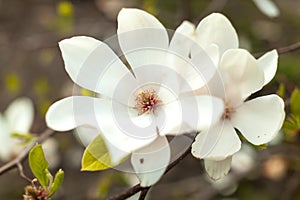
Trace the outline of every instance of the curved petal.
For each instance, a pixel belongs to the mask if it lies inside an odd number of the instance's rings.
[[[85,96],[71,96],[58,101],[51,105],[46,114],[46,122],[48,127],[54,130],[59,131],[68,131],[83,125],[92,126],[96,124],[95,111],[93,107],[95,103],[100,103],[105,100],[102,100]]]
[[[211,44],[215,44],[219,47],[220,53],[221,56],[226,50],[230,49],[234,49],[238,48],[238,37],[236,32],[230,21],[223,15],[219,13],[213,13],[201,20],[196,30],[197,34],[196,38],[200,45],[205,49],[211,45]]]
[[[126,85],[135,85],[137,84],[134,78],[131,73],[121,61],[118,57],[107,45],[102,42],[90,37],[79,36],[63,40],[59,44],[62,55],[65,65],[66,70],[72,80],[80,86],[99,93],[112,97],[114,90],[122,79],[126,76],[127,80]],[[128,90],[124,93],[129,93]]]
[[[167,64],[171,66],[188,84],[190,88],[183,88],[181,92],[187,92],[189,91],[198,89],[205,85],[211,77],[211,74],[215,74],[216,68],[212,59],[208,53],[195,41],[195,28],[193,24],[185,20],[176,30],[171,40],[169,49],[167,57]]]
[[[183,113],[182,106],[181,108],[180,102],[176,101],[173,102],[168,104],[166,104],[160,107],[157,113],[155,113],[156,121],[158,129],[158,131],[161,136],[168,135],[175,135],[187,133],[192,131],[196,129],[196,126],[195,128],[190,126],[183,121],[184,114]]]
[[[280,12],[276,5],[270,0],[253,0],[253,1],[261,12],[269,17],[271,17],[271,18],[279,16]]]
[[[192,155],[197,158],[202,159],[218,160],[222,160],[235,153],[240,150],[241,146],[241,142],[239,138],[231,124],[227,121],[223,122],[225,123],[220,122],[216,124],[206,131],[203,131],[198,134],[195,141],[192,145]]]
[[[32,125],[34,118],[34,107],[32,101],[28,98],[23,97],[15,100],[9,105],[4,114],[6,119],[8,123],[9,128],[11,132],[11,133],[16,132],[22,134],[27,134]]]
[[[147,187],[152,185],[158,182],[161,177],[164,173],[170,161],[171,153],[168,142],[166,137],[158,137],[154,142],[143,148],[134,152],[131,157],[131,162],[135,171],[137,175],[140,180],[140,185],[143,187]]]
[[[263,87],[264,81],[264,75],[262,70],[258,64],[256,60],[248,51],[241,49],[235,49],[233,50],[229,50],[225,52],[221,60],[220,67],[221,73],[224,80],[225,84],[228,84],[228,90],[235,90],[239,91],[242,99],[243,100],[250,96],[253,93],[259,90]]]
[[[105,137],[103,137],[110,152],[112,162],[117,163],[123,158],[122,155],[125,155],[150,143],[157,137],[154,125],[147,128],[135,125],[131,120],[133,120],[131,116],[127,113],[131,110],[123,105],[116,102],[112,102],[111,100],[94,98],[85,96],[73,96],[61,100],[53,104],[46,113],[46,122],[49,128],[59,131],[67,131],[80,126],[87,126],[96,128]]]
[[[11,139],[9,128],[6,119],[0,113],[0,139],[1,143],[0,148],[0,160],[3,161],[7,161],[10,159],[11,155],[12,141],[12,137]]]
[[[266,53],[258,59],[258,63],[261,68],[262,68],[264,73],[264,77],[265,81],[264,80],[264,85],[268,84],[273,78],[274,77],[277,70],[278,60],[278,54],[276,49],[273,50]]]
[[[227,175],[231,167],[231,162],[232,158],[231,156],[227,158],[226,159],[217,161],[215,160],[204,159],[204,163],[207,174],[214,180],[218,180],[222,178]]]
[[[90,143],[91,142],[100,134],[101,134],[100,131],[93,127],[88,127],[80,126],[82,127],[77,127],[74,132],[75,135],[77,139],[83,146],[87,147]]]
[[[123,8],[118,15],[118,28],[117,30],[119,43],[122,51],[126,59],[129,63],[132,69],[145,65],[154,64],[161,64],[162,60],[164,57],[168,47],[169,43],[168,35],[166,30],[162,24],[152,15],[142,10],[131,8]]]
[[[184,81],[188,83],[188,88],[182,88],[180,92],[185,92],[197,89],[203,86],[205,82],[201,76],[202,75],[197,69],[192,62],[190,58],[191,51],[192,47],[198,50],[203,54],[203,50],[196,42],[194,38],[195,34],[195,26],[191,23],[185,20],[175,31],[171,40],[167,55],[166,64],[168,65],[182,77]]]
[[[200,131],[208,129],[220,119],[223,113],[224,109],[224,105],[223,100],[222,100],[218,98],[207,95],[201,95],[199,96],[192,96],[184,97],[180,98],[181,103],[183,111],[183,121],[190,125],[192,127],[197,127],[197,130]]]
[[[195,32],[195,28],[194,24],[193,24],[188,21],[184,21],[175,31],[173,36],[170,42],[169,50],[178,54],[184,58],[188,58],[191,50],[191,46],[193,45],[195,41],[193,35],[194,37]]]
[[[267,143],[271,141],[275,136],[278,132],[282,126],[285,117],[284,106],[284,102],[279,96],[275,95],[269,95],[267,96],[262,96],[246,102],[238,108],[236,110],[231,119],[233,126],[239,130],[248,141],[255,145],[259,145]]]
[[[176,101],[162,106],[162,109],[160,109],[156,116],[160,135],[175,135],[187,133],[194,131],[204,130],[209,128],[211,126],[217,121],[218,121],[223,113],[224,109],[224,105],[221,99],[210,96],[203,95],[201,96],[185,96],[181,97]]]

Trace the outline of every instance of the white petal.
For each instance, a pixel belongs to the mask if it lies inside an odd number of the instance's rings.
[[[10,159],[12,150],[13,143],[12,139],[10,135],[12,133],[10,133],[8,125],[6,119],[0,113],[0,139],[1,143],[0,148],[0,157],[1,161],[7,161]]]
[[[197,89],[202,87],[204,86],[210,81],[217,71],[218,67],[219,56],[218,51],[218,47],[215,45],[211,45],[205,51],[199,47],[195,48],[195,46],[194,46],[192,55],[191,60],[192,65],[196,68],[198,76],[200,76],[200,80],[203,82],[200,85],[198,82],[198,87]]]
[[[270,95],[266,96],[262,96],[246,102],[238,108],[237,108],[235,113],[232,116],[231,120],[234,127],[238,129],[248,141],[255,145],[259,145],[267,143],[271,141],[276,135],[282,126],[285,117],[284,106],[284,102],[279,96],[275,95]]]
[[[227,121],[221,122],[216,124],[206,131],[203,131],[198,134],[195,141],[192,146],[192,155],[197,158],[201,159],[205,159],[222,160],[235,153],[240,150],[241,146],[241,142],[239,138],[231,124]]]
[[[158,137],[154,142],[147,146],[141,149],[136,151],[132,154],[131,161],[134,169],[137,174],[137,175],[140,180],[140,185],[143,187],[147,187],[152,185],[158,182],[161,177],[164,173],[170,161],[171,154],[168,142],[166,138],[164,137]]]
[[[77,127],[74,132],[75,135],[77,139],[83,146],[87,147],[91,141],[92,142],[100,133],[100,131],[95,128],[91,127],[87,127],[81,126],[82,127]]]
[[[183,121],[183,115],[180,103],[181,102],[175,101],[174,102],[161,106],[155,115],[157,123],[158,130],[160,135],[172,135],[183,134],[195,130],[196,128],[190,126]]]
[[[197,124],[196,126],[198,131],[201,130],[205,130],[209,128],[220,119],[223,113],[224,109],[224,104],[222,100],[218,98],[206,95],[199,95],[201,96],[197,96],[185,97],[181,98],[182,106],[185,112],[184,115],[183,121],[187,122],[190,126],[194,127],[194,121],[196,118]],[[194,114],[196,115],[192,115],[192,113]]]
[[[118,163],[123,158],[122,156],[130,153],[135,150],[151,143],[156,137],[155,124],[146,128],[138,126],[131,121],[131,116],[129,115],[130,109],[123,105],[109,100],[83,96],[75,96],[63,99],[55,103],[51,106],[46,114],[46,123],[51,128],[58,131],[67,131],[80,126],[90,126],[96,128],[105,137],[103,137],[110,152],[111,158],[113,163]]]
[[[172,79],[178,83],[172,85],[178,85],[178,93],[182,93],[189,92],[193,90],[197,90],[205,85],[210,77],[211,72],[216,71],[212,61],[203,50],[198,55],[198,60],[196,59],[193,60],[189,58],[185,58],[175,52],[170,51],[167,55],[166,60],[164,67],[168,70],[164,70],[168,73],[162,77],[166,78],[171,76],[168,75],[172,74],[177,73],[177,80],[174,78]],[[198,62],[202,59],[202,62]]]
[[[32,125],[34,117],[34,110],[32,101],[28,98],[23,97],[15,100],[9,105],[4,114],[5,117],[8,123],[9,128],[11,132],[15,132],[23,134],[27,134]]]
[[[54,130],[59,131],[68,131],[80,126],[85,125],[92,126],[96,124],[95,111],[93,107],[95,103],[100,103],[104,100],[88,97],[78,96],[71,96],[58,101],[51,105],[46,114],[46,122],[48,127]]]
[[[97,113],[97,124],[99,124],[99,129],[104,137],[103,138],[105,141],[108,149],[110,153],[111,159],[113,163],[119,163],[124,157],[130,153],[147,145],[154,141],[157,137],[156,126],[155,122],[150,118],[143,115],[138,115],[138,111],[132,108],[127,107],[122,104],[113,101],[107,103],[100,107],[96,108],[95,113]]]
[[[186,88],[182,87],[181,92],[184,92],[197,89],[201,87],[205,84],[200,70],[200,74],[199,72],[196,66],[195,67],[190,58],[191,48],[200,49],[199,51],[203,54],[203,50],[196,42],[194,38],[195,34],[195,26],[191,23],[185,20],[175,31],[170,44],[167,56],[166,65],[168,65],[182,77],[184,82],[189,83],[185,86],[189,86]]]
[[[263,71],[258,64],[256,60],[248,51],[241,49],[236,49],[232,50],[228,50],[223,56],[221,60],[220,67],[222,76],[224,80],[225,84],[229,84],[227,90],[236,90],[240,92],[241,97],[243,100],[248,97],[253,93],[259,90],[263,87],[264,81],[264,76]]]
[[[239,48],[238,47],[238,37],[236,32],[234,28],[228,19],[223,15],[219,13],[213,13],[201,20],[196,30],[197,34],[196,38],[200,45],[205,49],[211,45],[211,44],[215,44],[219,46],[220,54],[221,56],[226,50],[231,49]]]
[[[189,88],[183,88],[182,86],[181,92],[186,92],[191,90],[195,90],[201,87],[206,84],[208,78],[205,70],[215,69],[215,66],[209,66],[212,62],[207,54],[199,45],[195,40],[195,28],[193,24],[185,20],[176,30],[174,34],[170,43],[169,52],[167,56],[167,60],[166,64],[171,66],[184,80],[184,82],[188,83]],[[191,50],[192,48],[196,52],[197,50],[197,56],[193,56],[192,59],[190,58]]]
[[[179,98],[179,100],[173,102],[162,106],[162,109],[159,110],[157,114],[157,121],[160,135],[165,135],[170,134],[174,135],[181,134],[189,132],[202,130],[207,129],[212,125],[218,120],[219,120],[224,110],[224,105],[222,100],[214,97],[208,96],[202,95],[204,96],[184,96]]]
[[[115,88],[120,84],[120,80],[125,77],[127,78],[126,84],[133,85],[137,85],[134,78],[126,67],[120,60],[116,54],[105,44],[102,42],[90,37],[78,36],[63,40],[59,42],[59,46],[65,63],[66,70],[73,81],[82,87],[86,88],[92,91],[106,95],[112,97],[115,91]],[[128,91],[123,91],[128,94]]]
[[[258,59],[258,63],[261,68],[263,69],[265,81],[264,80],[264,85],[268,84],[273,78],[275,75],[277,69],[278,61],[278,55],[277,50],[273,50],[266,53]]]
[[[160,64],[163,57],[168,47],[169,41],[167,32],[163,25],[152,15],[144,11],[137,9],[123,9],[119,12],[118,19],[118,31],[117,29],[119,43],[123,53],[130,65],[133,69],[144,65],[155,64]]]
[[[279,16],[280,12],[276,5],[270,0],[253,0],[256,5],[261,12],[269,17],[271,17],[271,18]]]
[[[222,117],[224,110],[224,104],[223,100],[220,99],[215,97],[202,95],[203,96],[198,96],[194,97],[197,98],[197,102],[199,114],[198,119],[198,127],[197,125],[198,130],[206,130],[206,129],[211,127],[212,126]]]
[[[229,170],[230,170],[232,157],[225,158],[227,159],[217,161],[213,160],[206,159],[204,160],[205,168],[207,173],[212,179],[217,180],[218,180],[222,178],[228,174]]]
[[[184,58],[188,58],[191,50],[191,46],[195,44],[193,37],[195,33],[195,28],[194,24],[193,24],[188,21],[184,21],[175,31],[170,43],[169,50],[176,53],[182,57]]]
[[[206,51],[209,56],[213,62],[216,67],[218,67],[220,58],[219,46],[216,45],[216,44],[212,44],[206,48]],[[192,56],[194,56],[198,54],[192,53]]]

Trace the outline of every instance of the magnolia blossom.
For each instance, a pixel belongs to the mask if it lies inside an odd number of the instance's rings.
[[[274,17],[278,17],[280,13],[279,9],[278,8],[275,3],[271,0],[253,0],[253,1],[257,7],[261,12],[269,17],[273,18]]]
[[[241,149],[241,142],[236,130],[240,132],[246,140],[255,145],[261,145],[269,142],[276,136],[282,125],[285,116],[283,100],[278,96],[273,94],[255,98],[251,100],[247,100],[250,95],[258,91],[265,85],[270,82],[276,73],[278,56],[276,50],[268,52],[257,60],[247,51],[238,48],[238,35],[228,19],[221,14],[215,13],[203,19],[194,31],[192,35],[193,39],[208,52],[218,67],[218,73],[209,81],[208,86],[209,91],[199,90],[198,92],[204,94],[208,92],[213,95],[222,99],[224,103],[225,107],[222,118],[213,126],[209,129],[201,132],[197,137],[192,146],[192,154],[197,158],[204,159],[205,167],[209,175],[214,179],[219,179],[228,173],[231,163],[232,155]],[[193,58],[194,53],[192,48],[191,57]]]
[[[141,186],[149,186],[157,182],[164,172],[171,159],[171,152],[166,135],[177,135],[192,131],[208,129],[211,124],[220,118],[224,109],[224,104],[220,99],[206,95],[194,95],[192,91],[203,87],[207,81],[216,71],[210,57],[199,47],[196,58],[190,60],[188,51],[190,42],[185,42],[189,39],[180,35],[189,29],[182,28],[174,33],[173,40],[169,42],[168,34],[165,28],[155,17],[144,11],[137,9],[122,9],[118,16],[118,41],[123,54],[127,61],[126,66],[107,44],[90,37],[80,36],[63,40],[59,44],[67,73],[76,84],[100,95],[94,97],[82,96],[73,96],[65,98],[53,104],[49,109],[46,115],[47,125],[54,130],[67,131],[82,126],[89,131],[79,134],[84,144],[89,143],[97,134],[101,134],[109,152],[112,163],[116,165],[131,154],[131,163],[141,182]],[[188,70],[181,74],[183,66]],[[210,69],[201,73],[204,68]],[[177,64],[174,60],[181,60]]]
[[[33,102],[29,99],[24,97],[23,98],[19,98],[13,101],[4,112],[2,115],[0,112],[0,143],[1,141],[0,150],[0,159],[5,162],[10,160],[19,154],[23,147],[20,143],[22,143],[20,139],[11,135],[16,133],[21,135],[25,135],[29,133],[29,130],[33,122],[34,114]]]

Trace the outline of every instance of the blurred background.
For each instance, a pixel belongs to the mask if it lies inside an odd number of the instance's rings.
[[[72,94],[73,84],[64,69],[63,61],[58,48],[58,42],[63,39],[77,35],[91,36],[101,40],[105,40],[116,33],[116,18],[119,11],[122,7],[134,7],[141,8],[153,14],[169,29],[174,29],[184,20],[189,20],[196,24],[204,17],[213,12],[221,12],[229,18],[239,34],[240,46],[254,53],[264,52],[274,48],[286,46],[300,41],[300,0],[273,0],[279,12],[275,14],[266,13],[256,1],[248,0],[132,0],[76,0],[70,1],[48,0],[0,0],[0,112],[4,111],[10,102],[20,96],[30,97],[34,101],[36,116],[31,132],[39,134],[46,129],[44,115],[50,105],[55,101]],[[300,97],[295,88],[300,87],[300,50],[280,55],[278,71],[274,80],[259,93],[262,94],[278,93],[285,98],[287,105],[287,119],[284,125],[284,129],[276,140],[266,148],[262,147],[244,146],[241,152],[235,156],[231,173],[223,181],[213,182],[208,179],[204,171],[202,162],[189,156],[172,170],[150,191],[149,199],[171,199],[175,200],[188,199],[266,199],[300,199],[300,143],[298,134],[300,129],[300,108]],[[80,200],[89,199],[104,199],[110,195],[118,193],[136,183],[134,177],[114,170],[109,170],[98,172],[80,172],[81,164],[81,157],[84,149],[71,132],[69,133],[56,133],[53,137],[56,141],[48,148],[53,149],[55,157],[48,161],[56,164],[52,166],[53,172],[62,167],[65,172],[65,180],[60,190],[52,199]],[[0,176],[0,199],[21,199],[27,182],[20,178],[17,170],[13,170]],[[33,177],[26,161],[24,164],[25,172],[29,177]],[[296,109],[289,108],[292,103]]]

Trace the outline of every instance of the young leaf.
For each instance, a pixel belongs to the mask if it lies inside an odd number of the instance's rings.
[[[25,145],[29,144],[32,140],[34,138],[32,134],[28,133],[27,134],[23,134],[15,132],[13,133],[11,133],[11,137],[14,138],[21,140],[22,142],[21,144]]]
[[[300,90],[297,88],[295,88],[291,96],[290,109],[291,107],[291,113],[294,115],[300,116],[300,103],[299,105],[300,99]]]
[[[101,136],[99,135],[91,142],[85,150],[85,151],[82,158],[82,166],[81,170],[84,171],[92,171],[103,170],[112,167],[112,165],[108,150]]]
[[[49,171],[48,170],[48,162],[46,161],[42,147],[40,144],[37,144],[36,146],[32,148],[29,154],[29,163],[31,170],[34,175],[38,180],[42,186],[47,186],[49,181],[48,176]]]
[[[49,196],[50,197],[58,190],[62,183],[64,178],[64,171],[60,169],[59,170],[56,174],[53,182],[50,187],[50,191]]]
[[[279,86],[278,91],[277,89],[277,93],[280,97],[285,98],[285,93],[286,93],[285,89],[286,91],[284,84],[281,83]]]
[[[292,141],[297,138],[296,137],[298,133],[300,130],[300,116],[292,115],[291,115],[284,121],[283,128],[283,129],[285,133],[285,139],[288,141]]]

